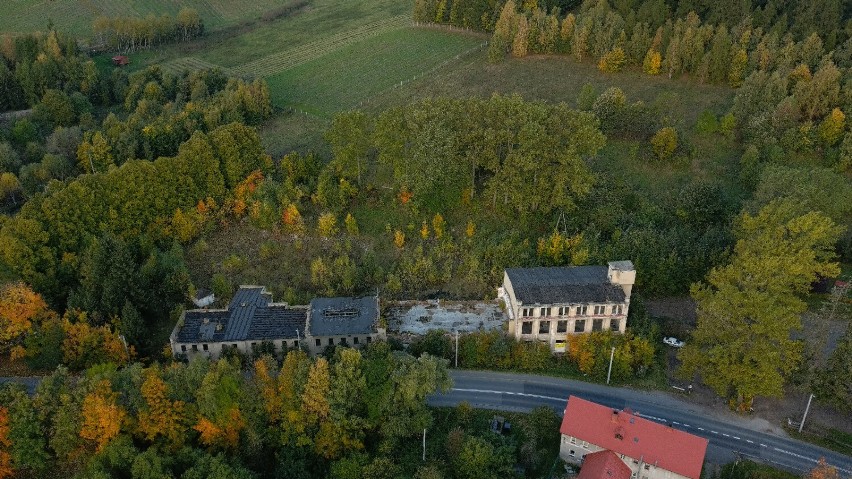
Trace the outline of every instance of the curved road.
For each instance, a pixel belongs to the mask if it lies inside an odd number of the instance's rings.
[[[732,413],[721,412],[686,402],[658,391],[643,391],[606,386],[556,378],[530,375],[477,371],[452,370],[450,373],[454,381],[454,388],[447,393],[429,397],[429,404],[435,406],[453,406],[465,401],[478,408],[508,411],[525,412],[542,405],[550,406],[561,415],[564,410],[568,396],[573,395],[614,408],[622,409],[629,408],[641,416],[708,439],[707,460],[719,464],[729,462],[739,457],[761,461],[798,473],[808,471],[814,467],[820,457],[825,457],[828,463],[836,467],[843,477],[852,475],[852,457],[786,437],[782,430],[761,419],[739,417]]]

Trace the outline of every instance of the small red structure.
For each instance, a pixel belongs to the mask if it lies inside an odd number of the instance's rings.
[[[124,66],[129,65],[130,61],[128,57],[123,55],[117,55],[112,58],[113,64],[116,66]]]

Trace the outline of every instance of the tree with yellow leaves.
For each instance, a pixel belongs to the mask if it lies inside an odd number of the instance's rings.
[[[305,389],[302,395],[302,410],[308,424],[317,424],[322,420],[328,418],[330,412],[330,408],[328,399],[330,387],[330,377],[328,361],[320,356],[311,367]]]
[[[296,205],[291,202],[285,209],[282,215],[282,221],[285,233],[297,235],[305,232],[305,226],[303,218]]]
[[[834,108],[820,125],[819,130],[820,137],[826,146],[833,146],[840,140],[844,133],[845,127],[845,114],[838,108]]]
[[[394,244],[398,249],[402,249],[404,247],[405,243],[405,234],[400,230],[396,230],[394,233]]]
[[[432,229],[434,230],[435,238],[437,239],[441,239],[445,231],[446,226],[446,222],[443,217],[440,213],[436,213],[432,220]]]
[[[138,412],[138,428],[146,440],[153,442],[161,439],[175,448],[179,448],[183,444],[185,428],[185,419],[184,415],[185,405],[182,401],[168,399],[168,386],[162,378],[159,369],[155,366],[144,371],[144,380],[140,389],[146,405]]]
[[[85,396],[82,407],[82,426],[79,434],[81,438],[94,442],[97,452],[102,451],[111,440],[118,436],[121,430],[122,423],[127,415],[126,411],[117,404],[117,394],[113,391],[109,380],[101,380],[95,386],[94,390]]]
[[[20,282],[6,284],[0,287],[0,350],[7,351],[20,344],[26,334],[46,320],[55,317],[55,313],[50,310],[42,297],[26,285]]]
[[[653,75],[659,75],[661,67],[662,59],[660,52],[652,48],[653,49],[649,49],[643,61],[643,70],[646,74]]]

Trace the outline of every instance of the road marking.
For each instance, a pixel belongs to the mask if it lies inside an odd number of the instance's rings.
[[[736,436],[732,436],[733,438],[737,440],[741,440],[741,438]]]
[[[760,446],[763,447],[769,447],[765,444],[761,443]]]
[[[698,427],[697,428],[698,430],[702,431],[706,430],[704,428]]]
[[[679,423],[675,421],[672,421],[673,424],[678,425]]]
[[[747,442],[751,444],[754,444],[752,440],[750,440],[746,439],[746,443]]]
[[[722,435],[726,437],[730,437],[730,435],[726,433],[722,433]]]
[[[711,430],[712,435],[713,434],[717,434],[718,436],[718,432],[714,431]]]
[[[683,427],[692,427],[688,424],[685,423],[681,425],[685,426]]]
[[[479,393],[492,394],[501,394],[512,395],[537,398],[562,402],[566,402],[566,399],[561,397],[555,397],[540,395],[516,392],[497,391],[491,390],[467,389],[455,388],[450,389],[454,391],[467,392]]]
[[[818,463],[818,461],[812,458],[805,456],[800,455],[792,452],[777,448],[772,448],[776,451],[796,457],[800,459],[806,460],[811,462]]]

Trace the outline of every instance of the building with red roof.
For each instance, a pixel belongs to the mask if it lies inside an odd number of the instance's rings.
[[[602,451],[610,451],[628,468],[633,479],[699,479],[708,443],[706,439],[642,418],[628,410],[613,409],[571,395],[568,401],[560,430],[561,434],[560,457],[567,462],[582,466],[581,472],[591,459],[594,464],[601,460],[594,453]],[[592,473],[600,472],[600,465],[594,465]],[[611,477],[598,475],[589,477]]]
[[[608,450],[605,450],[587,454],[584,458],[581,470],[577,479],[631,479],[632,470],[613,452]]]

